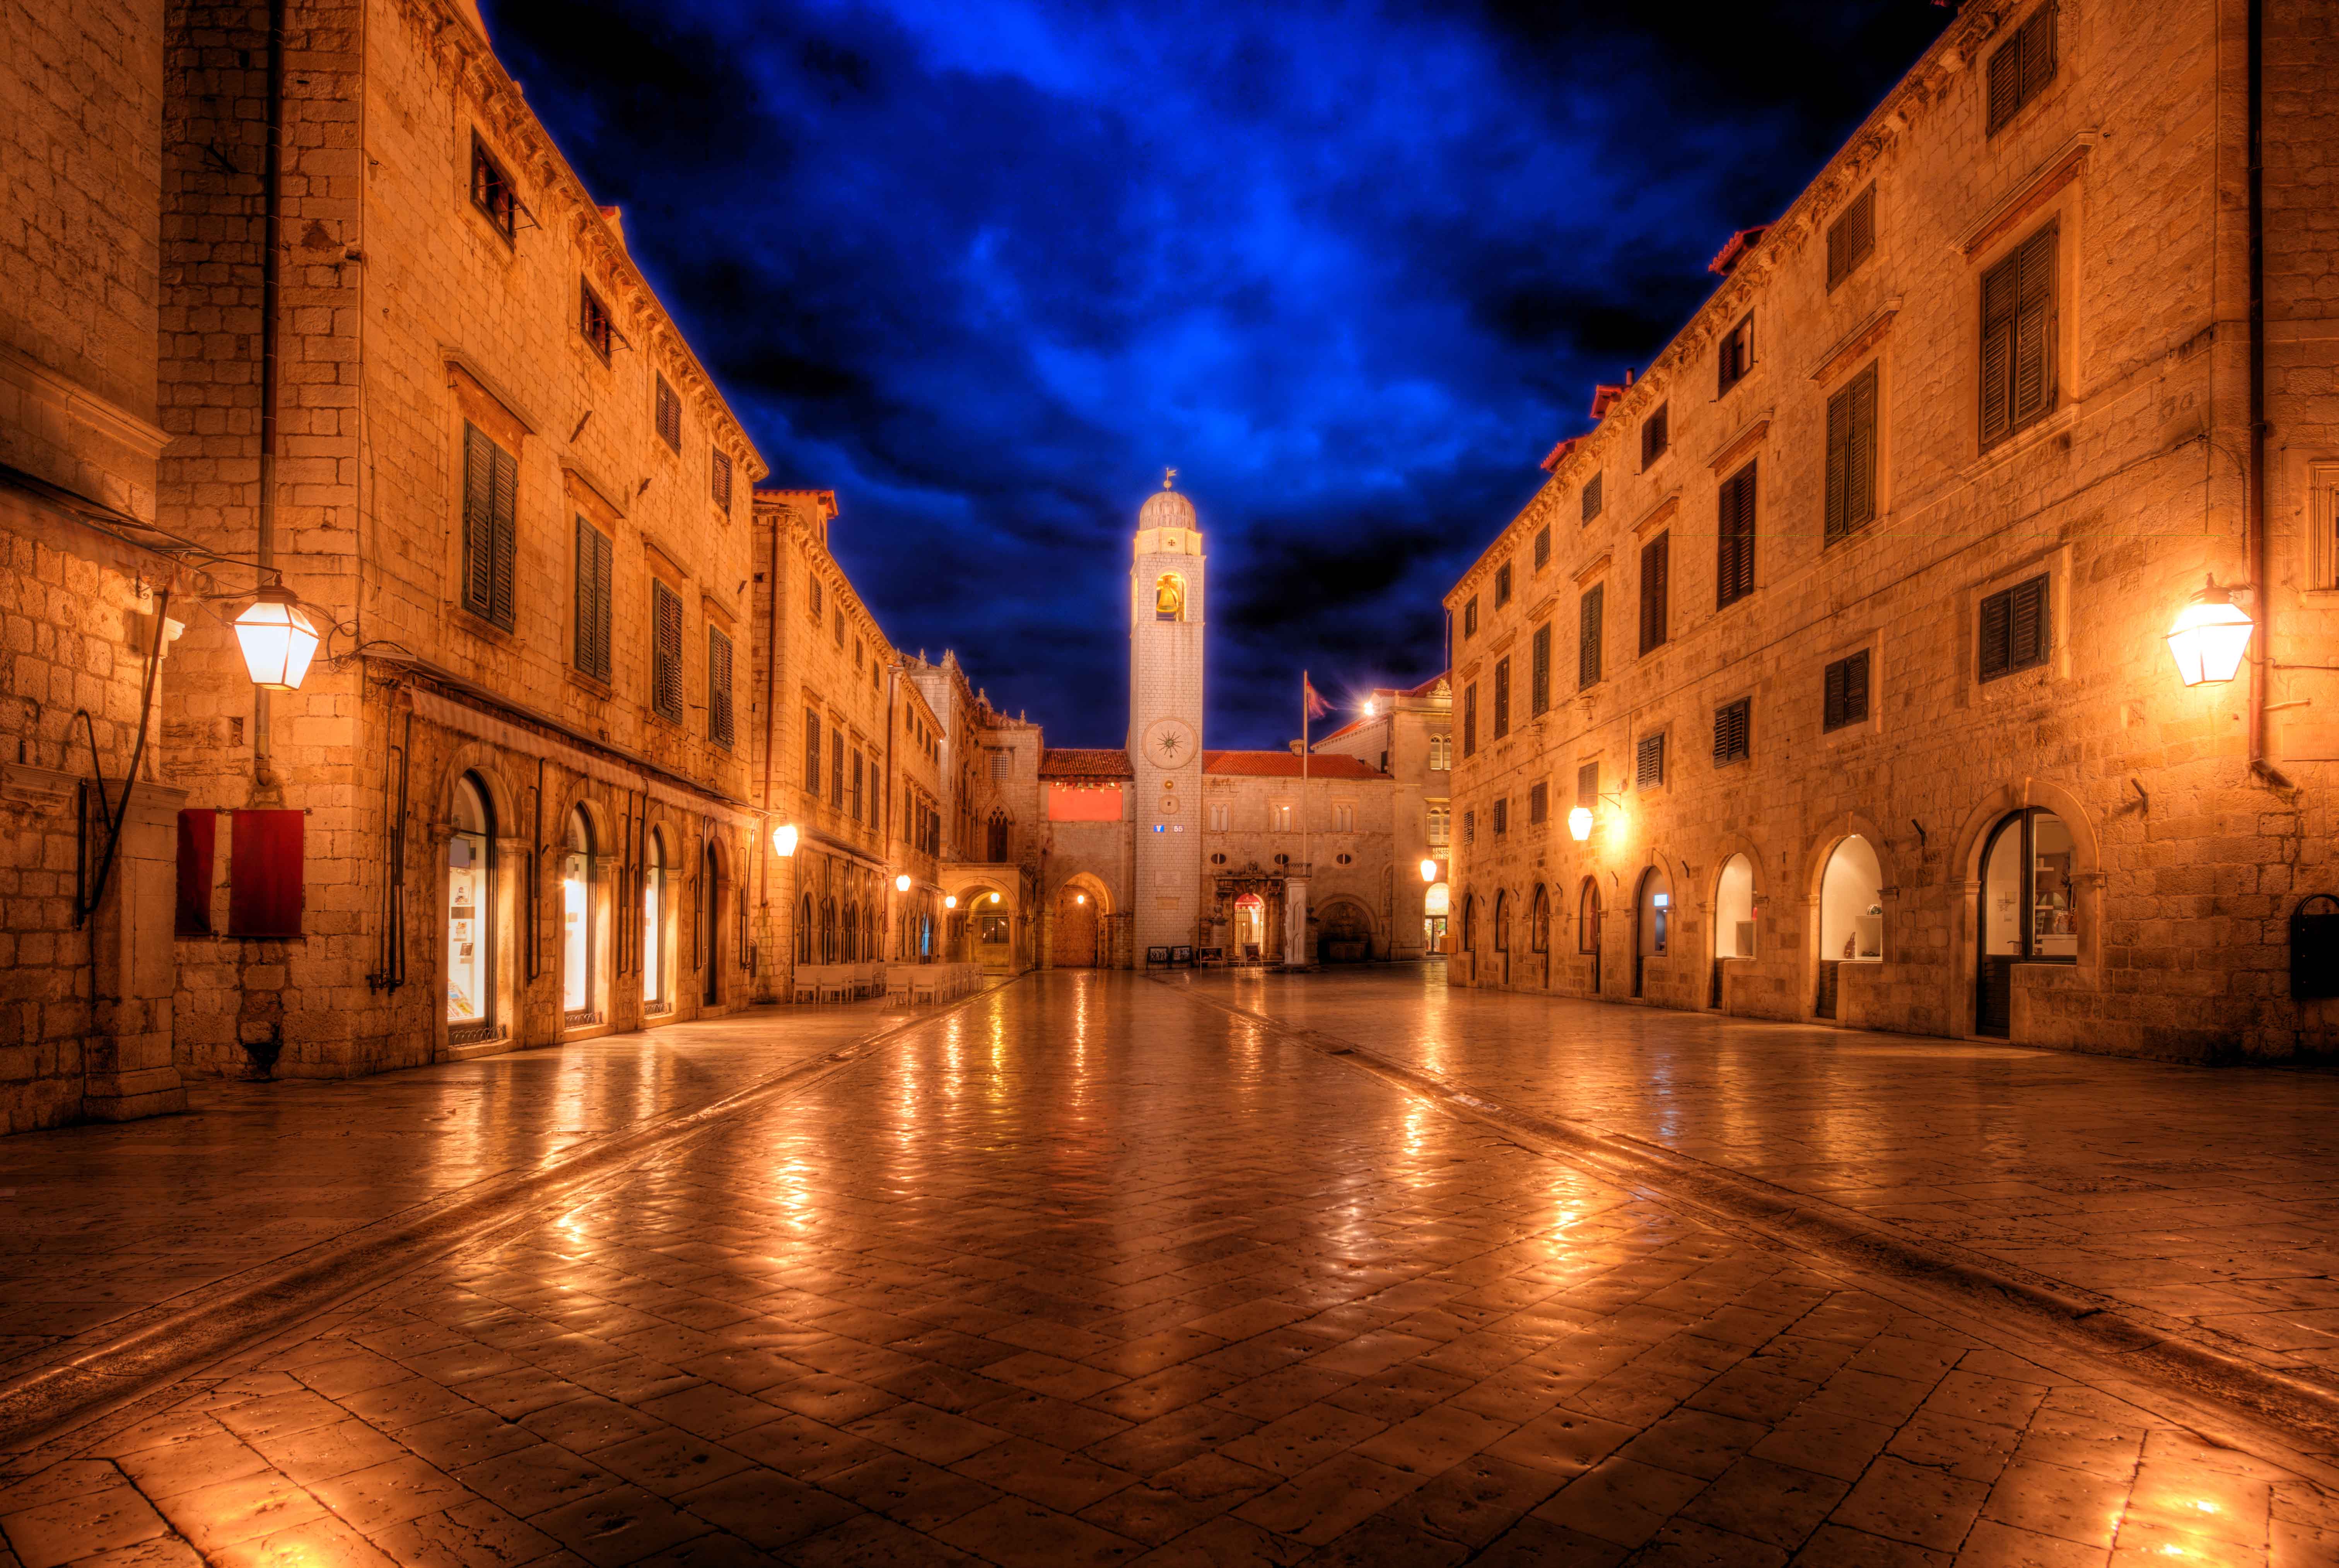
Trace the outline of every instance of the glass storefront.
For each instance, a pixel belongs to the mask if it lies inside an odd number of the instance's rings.
[[[448,850],[447,1018],[452,1026],[493,1026],[491,922],[493,916],[491,816],[484,794],[471,774],[458,780],[455,794],[454,826]]]

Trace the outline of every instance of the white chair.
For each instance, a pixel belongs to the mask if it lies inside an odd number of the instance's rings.
[[[884,992],[889,1004],[896,1005],[906,1004],[911,995],[911,975],[908,966],[897,964],[884,965]]]
[[[795,964],[792,971],[791,991],[793,1002],[818,1001],[819,988],[815,966],[805,964]]]
[[[819,996],[823,1002],[833,1001],[842,1002],[853,1000],[854,988],[849,965],[830,964],[820,966]]]
[[[919,965],[910,976],[908,981],[913,1003],[934,1003],[943,998],[944,979],[942,971],[945,965]]]

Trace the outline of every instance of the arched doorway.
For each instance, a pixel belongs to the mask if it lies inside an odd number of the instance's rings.
[[[1838,842],[1829,858],[1821,883],[1818,958],[1819,969],[1815,1014],[1824,1018],[1837,1018],[1841,965],[1849,962],[1881,962],[1882,952],[1881,872],[1875,848],[1863,837],[1854,833]]]
[[[962,906],[965,912],[969,952],[967,960],[992,971],[1012,972],[1015,965],[1012,912],[998,890],[973,889],[962,896]]]
[[[1094,968],[1099,961],[1099,909],[1093,897],[1085,888],[1068,884],[1059,891],[1052,925],[1051,961],[1059,968]]]
[[[1603,902],[1596,877],[1587,875],[1581,883],[1579,892],[1578,934],[1579,953],[1590,958],[1590,993],[1597,997],[1602,991],[1602,957],[1604,914]]]
[[[706,1007],[721,1003],[721,953],[723,949],[721,914],[722,883],[720,860],[716,842],[710,834],[703,848],[699,875],[698,917],[701,933],[698,947],[702,962],[701,1002]]]
[[[644,884],[642,975],[645,1014],[662,1015],[674,1006],[668,990],[671,967],[669,904],[670,859],[663,828],[652,827],[647,836]]]
[[[1265,908],[1263,899],[1256,893],[1245,893],[1236,899],[1234,906],[1234,957],[1240,962],[1256,962],[1262,959],[1265,938]]]
[[[473,774],[464,774],[456,783],[452,831],[448,852],[447,956],[447,1017],[451,1044],[468,1044],[495,1039],[499,1031],[496,1005],[495,928],[497,919],[494,814],[484,784]]]
[[[1672,897],[1669,879],[1661,866],[1651,865],[1642,875],[1636,888],[1634,909],[1635,949],[1631,995],[1639,999],[1645,994],[1647,961],[1667,953],[1672,917]]]
[[[1473,892],[1464,897],[1460,944],[1466,962],[1466,982],[1475,985],[1476,979],[1475,963],[1477,953],[1477,919],[1478,901]]]
[[[1507,987],[1511,981],[1509,927],[1512,918],[1511,901],[1506,890],[1500,890],[1494,900],[1492,927],[1493,945],[1497,956],[1498,984]]]
[[[2009,1034],[2013,967],[2021,962],[2077,963],[2079,936],[2075,893],[2073,837],[2064,819],[2046,808],[2029,807],[2009,814],[1994,827],[1983,853],[1978,935],[1976,1033],[2004,1038]]]
[[[1550,902],[1547,885],[1537,883],[1530,912],[1530,932],[1531,950],[1536,956],[1537,983],[1545,989],[1548,989],[1550,974]]]
[[[562,982],[565,1027],[573,1028],[603,1022],[600,1006],[599,948],[602,932],[600,856],[592,821],[580,804],[568,815],[562,873]]]
[[[1731,855],[1724,863],[1717,878],[1714,909],[1713,958],[1711,1004],[1718,1008],[1723,1003],[1722,961],[1756,957],[1756,932],[1753,896],[1753,866],[1749,855],[1741,853]]]
[[[816,919],[814,902],[811,893],[807,892],[800,896],[794,945],[794,958],[799,964],[814,962],[814,936]]]
[[[1449,884],[1441,881],[1429,885],[1425,894],[1424,906],[1424,935],[1426,951],[1432,958],[1445,955],[1451,902]]]
[[[1373,929],[1369,915],[1352,900],[1336,899],[1322,912],[1319,921],[1318,952],[1322,962],[1336,963],[1361,962],[1371,959]]]

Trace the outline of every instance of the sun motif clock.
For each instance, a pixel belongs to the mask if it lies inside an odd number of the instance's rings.
[[[1148,761],[1163,769],[1182,767],[1196,755],[1197,743],[1193,730],[1184,721],[1172,717],[1166,717],[1156,721],[1146,732],[1143,741],[1143,753]]]

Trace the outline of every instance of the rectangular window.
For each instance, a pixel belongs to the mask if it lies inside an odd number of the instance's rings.
[[[727,750],[734,746],[733,671],[733,643],[728,636],[717,628],[708,626],[707,737],[715,744]]]
[[[1530,704],[1531,716],[1538,716],[1549,709],[1551,699],[1551,667],[1552,627],[1547,622],[1535,630],[1532,641]]]
[[[845,626],[842,604],[834,606],[833,619],[833,643],[840,650],[845,646]]]
[[[1726,765],[1747,758],[1750,754],[1750,729],[1751,698],[1741,698],[1719,707],[1714,714],[1713,758],[1716,766]]]
[[[1510,727],[1510,660],[1506,657],[1496,662],[1493,681],[1493,735],[1498,739],[1507,735]]]
[[[1585,480],[1581,495],[1582,523],[1588,525],[1600,516],[1603,509],[1603,474],[1595,472]]]
[[[1858,269],[1873,250],[1875,191],[1871,184],[1852,199],[1831,223],[1827,235],[1827,287],[1831,291]]]
[[[1635,788],[1643,791],[1658,787],[1663,784],[1664,776],[1664,735],[1661,733],[1639,738],[1635,749]]]
[[[654,377],[656,390],[655,413],[657,434],[673,450],[679,451],[681,441],[681,405],[677,395],[663,375],[659,373]]]
[[[1449,842],[1451,819],[1451,806],[1441,804],[1432,804],[1426,807],[1426,842],[1433,847],[1446,847]]]
[[[1597,584],[1582,593],[1579,603],[1579,689],[1588,688],[1602,679],[1602,653],[1604,584]]]
[[[1208,821],[1209,829],[1214,832],[1223,833],[1229,830],[1229,808],[1225,804],[1209,805],[1208,812]]]
[[[1508,603],[1512,596],[1513,583],[1513,569],[1511,562],[1505,561],[1496,569],[1494,581],[1494,606],[1499,608]]]
[[[504,170],[476,134],[473,140],[470,194],[475,206],[486,216],[500,236],[508,243],[516,239],[519,206],[515,188]]]
[[[508,632],[514,627],[515,610],[517,464],[515,456],[502,449],[477,426],[465,423],[462,604],[466,609]]]
[[[1645,469],[1664,454],[1669,446],[1668,417],[1670,405],[1661,404],[1645,417],[1641,427],[1642,447],[1642,466]]]
[[[1506,797],[1495,800],[1491,806],[1491,831],[1495,836],[1505,835],[1507,830],[1508,801]]]
[[[1354,808],[1352,804],[1337,804],[1332,806],[1332,832],[1344,833],[1354,833]]]
[[[821,579],[815,575],[808,578],[808,604],[810,618],[816,624],[823,619],[824,613],[824,590]]]
[[[1533,556],[1534,569],[1540,571],[1548,564],[1551,552],[1551,536],[1550,526],[1546,525],[1539,529],[1535,538]]]
[[[710,494],[717,507],[727,515],[732,511],[733,464],[729,454],[716,449],[711,455]]]
[[[576,541],[574,662],[577,671],[607,684],[612,676],[612,547],[610,539],[580,515],[575,518]]]
[[[1429,739],[1429,757],[1428,765],[1431,771],[1446,771],[1451,768],[1451,738],[1449,735],[1434,735]]]
[[[1577,771],[1576,805],[1588,809],[1596,808],[1599,795],[1599,764],[1596,760],[1580,764]]]
[[[841,810],[844,803],[844,767],[845,738],[841,729],[832,725],[830,731],[830,804],[834,808]]]
[[[1668,641],[1669,568],[1669,532],[1661,533],[1642,547],[1640,565],[1640,652],[1644,656]]]
[[[1466,810],[1463,813],[1462,823],[1462,843],[1466,846],[1475,842],[1475,810]]]
[[[1869,714],[1870,652],[1864,649],[1830,664],[1825,668],[1823,679],[1823,731],[1832,731],[1865,721]]]
[[[1464,697],[1462,754],[1466,760],[1475,754],[1477,741],[1477,689],[1475,681],[1465,687]]]
[[[1990,55],[1987,66],[1987,135],[1995,136],[2052,82],[2056,69],[2056,5],[2049,0],[2017,28]]]
[[[1720,487],[1718,524],[1717,608],[1724,607],[1750,595],[1753,588],[1756,522],[1756,465],[1750,462]]]
[[[2042,575],[1983,598],[1979,610],[1979,679],[1985,682],[2047,663],[2051,645],[2047,576]]]
[[[1528,819],[1530,825],[1538,825],[1546,823],[1548,815],[1548,786],[1546,782],[1537,782],[1530,786],[1527,796],[1528,805]]]
[[[2057,257],[2057,226],[2050,222],[2016,247],[1984,274],[1981,289],[1980,434],[1984,449],[2045,417],[2056,404],[2054,278]]]
[[[296,938],[302,934],[305,893],[304,863],[305,812],[299,809],[266,810],[239,809],[231,815],[229,936],[253,938]]]
[[[1752,365],[1752,315],[1742,319],[1722,340],[1717,350],[1718,393],[1728,391],[1748,373]]]
[[[864,667],[865,657],[865,646],[859,638],[855,638],[853,643],[854,664],[856,670]]]
[[[803,784],[805,790],[817,796],[822,787],[822,730],[820,717],[814,710],[806,709],[804,747],[804,774]]]
[[[1831,398],[1827,406],[1824,523],[1824,545],[1840,541],[1874,519],[1877,503],[1877,366],[1872,363]]]
[[[1277,803],[1270,806],[1271,830],[1278,832],[1289,832],[1294,830],[1293,808],[1289,804]]]
[[[849,810],[850,817],[856,823],[863,821],[864,814],[864,760],[863,753],[856,746],[851,754]]]
[[[681,597],[662,582],[653,581],[653,659],[652,707],[658,715],[676,724],[683,722],[682,625],[683,606]]]
[[[579,332],[604,362],[610,359],[615,337],[613,321],[606,306],[588,282],[580,278]]]
[[[1475,595],[1466,601],[1463,618],[1463,631],[1466,638],[1475,635],[1478,625],[1478,598]]]

